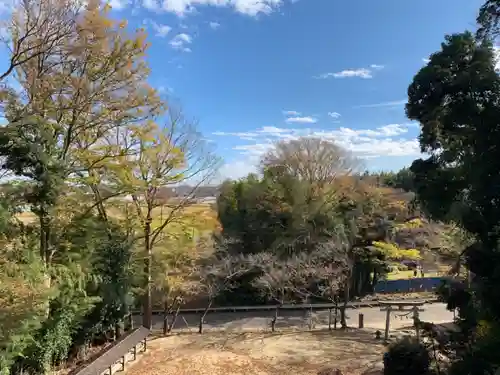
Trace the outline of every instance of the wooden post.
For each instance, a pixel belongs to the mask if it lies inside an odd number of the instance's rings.
[[[115,325],[115,335],[116,339],[119,339],[123,334],[123,322],[121,321],[116,324]]]
[[[109,375],[112,375],[112,365],[110,365],[109,368]]]
[[[331,332],[332,318],[332,308],[329,308],[329,315],[328,324],[328,328]]]
[[[166,336],[168,328],[168,302],[166,301],[164,302],[163,321],[163,335]]]
[[[126,356],[125,354],[122,358],[122,371],[125,371],[126,357]]]
[[[364,328],[364,314],[360,313],[358,316],[358,326],[360,329]]]
[[[143,351],[146,352],[147,346],[147,338],[144,338],[144,340]]]
[[[385,341],[388,341],[389,337],[390,322],[391,306],[389,306],[391,305],[387,306],[386,315],[386,320],[385,333],[384,337]]]
[[[418,306],[414,306],[413,309],[413,316],[414,324],[416,331],[416,335],[417,341],[420,341],[420,337],[419,322],[419,310]]]
[[[313,317],[312,305],[310,305],[309,320],[309,329],[312,330],[314,328]]]
[[[133,360],[135,361],[137,358],[137,346],[136,344],[133,348]]]
[[[130,314],[128,316],[128,326],[129,330],[133,330],[134,326],[133,319],[133,315],[131,311]]]

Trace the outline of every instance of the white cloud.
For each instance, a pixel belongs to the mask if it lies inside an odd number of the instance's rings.
[[[269,14],[281,7],[285,0],[162,0],[162,9],[168,12],[174,13],[179,16],[183,16],[196,10],[198,6],[230,7],[235,11],[239,13],[251,16],[255,16],[259,14]]]
[[[158,0],[142,0],[142,3],[145,8],[151,10],[158,10],[160,7],[161,6]]]
[[[216,29],[220,27],[220,23],[216,22],[209,22],[209,26],[213,29],[215,30]]]
[[[285,122],[289,123],[289,124],[293,123],[310,124],[318,122],[317,118],[310,116],[302,116],[301,112],[290,110],[286,111],[283,111],[284,116],[286,116]]]
[[[218,172],[218,179],[221,183],[225,179],[231,179],[236,180],[245,177],[251,173],[256,173],[257,171],[256,164],[257,166],[257,160],[236,160],[228,163],[224,163]]]
[[[406,98],[401,100],[398,100],[385,102],[370,104],[360,105],[352,107],[354,108],[368,108],[387,107],[396,107],[405,105],[407,102]]]
[[[305,129],[299,128],[293,129],[281,128],[270,126],[263,127],[252,132],[244,133],[230,133],[218,132],[213,134],[220,135],[233,135],[243,140],[242,136],[250,135],[254,142],[234,146],[233,150],[239,151],[243,155],[249,157],[257,158],[269,149],[274,141],[282,139],[293,139],[303,136],[312,136],[333,141],[363,158],[370,158],[382,156],[399,156],[418,155],[420,152],[418,141],[414,138],[404,138],[410,127],[415,125],[411,123],[404,124],[390,124],[371,129],[366,128],[360,129],[356,129],[341,127],[333,130],[313,129]]]
[[[334,119],[337,119],[341,117],[340,113],[336,112],[328,112],[328,116],[329,116]]]
[[[318,122],[317,121],[317,119],[313,117],[308,116],[305,116],[301,117],[290,117],[285,120],[288,123],[300,123],[304,124],[309,123],[309,124]]]
[[[155,30],[155,35],[159,37],[166,37],[167,35],[172,29],[170,26],[163,24],[159,24],[151,20],[149,22],[154,30]]]
[[[430,59],[428,58],[422,58],[422,62],[424,62],[426,64],[430,62]]]
[[[255,137],[259,136],[259,134],[251,132],[224,132],[216,131],[218,132],[214,132],[211,134],[218,136],[228,136],[245,137]]]
[[[291,110],[293,111],[283,111],[283,114],[286,116],[299,116],[302,114],[299,112],[295,111]]]
[[[113,10],[121,10],[125,8],[129,3],[129,1],[127,0],[109,0],[107,1]]]
[[[337,78],[356,77],[365,78],[365,79],[374,77],[372,75],[372,74],[371,70],[363,68],[359,68],[361,69],[349,69],[334,73],[325,73],[320,75],[319,78],[323,79],[332,78]]]
[[[185,45],[187,45],[192,43],[192,37],[189,35],[185,33],[180,33],[175,36],[169,43],[174,49],[181,50],[185,52],[191,52],[190,48]]]
[[[377,70],[381,70],[385,67],[383,65],[371,64],[369,68],[348,69],[337,72],[332,72],[324,73],[318,76],[314,77],[318,79],[339,78],[348,78],[357,77],[367,79],[373,78],[373,72]]]
[[[258,133],[263,133],[272,135],[274,134],[287,133],[291,130],[279,128],[272,126],[265,126],[257,130]]]

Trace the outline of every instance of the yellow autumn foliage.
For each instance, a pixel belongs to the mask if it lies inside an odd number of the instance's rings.
[[[420,251],[416,249],[401,249],[396,245],[391,243],[375,241],[371,244],[376,248],[389,260],[417,260],[421,259]]]
[[[402,223],[395,225],[395,230],[410,229],[421,228],[424,224],[424,223],[421,218],[415,218]]]

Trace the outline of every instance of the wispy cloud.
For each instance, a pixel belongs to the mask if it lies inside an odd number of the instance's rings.
[[[236,133],[217,132],[213,135],[226,136],[235,136],[241,141],[247,141],[246,136],[252,135],[251,142],[243,142],[232,147],[232,149],[240,154],[239,158],[224,166],[224,176],[234,178],[245,177],[248,173],[256,171],[256,166],[261,156],[272,147],[275,140],[296,139],[302,136],[319,137],[328,141],[332,141],[349,150],[359,157],[369,159],[380,157],[416,156],[420,154],[418,140],[407,136],[408,130],[416,125],[412,123],[405,123],[403,124],[387,124],[373,129],[361,128],[356,129],[344,127],[340,127],[332,130],[296,128],[292,129],[273,126],[266,126],[250,132]]]
[[[325,73],[324,73],[316,77],[317,78],[322,79],[335,78],[358,77],[367,79],[368,78],[373,78],[371,70],[363,68],[359,68],[361,69],[349,69],[338,72],[332,73],[333,72]]]
[[[145,22],[143,23],[150,24],[153,29],[155,32],[155,36],[160,37],[166,37],[167,35],[172,29],[171,27],[165,24],[159,24],[152,20],[145,20]]]
[[[245,137],[255,137],[259,136],[259,134],[254,132],[226,132],[217,131],[212,133],[212,134],[218,136],[226,136]]]
[[[110,5],[113,10],[121,10],[125,8],[129,3],[129,1],[127,0],[108,0],[109,5]]]
[[[340,113],[336,112],[329,112],[328,115],[329,116],[334,119],[339,119],[337,118],[341,117]]]
[[[172,47],[172,48],[186,52],[191,52],[191,49],[186,46],[192,43],[192,37],[189,35],[185,33],[180,33],[175,36],[169,43]]]
[[[269,134],[271,135],[276,134],[287,133],[291,131],[288,129],[279,128],[274,126],[264,126],[256,131],[257,133],[264,134]]]
[[[321,74],[313,78],[321,79],[338,78],[351,78],[356,77],[360,78],[367,79],[373,78],[374,71],[382,70],[384,67],[383,65],[371,64],[369,68],[348,69],[337,72],[330,72]]]
[[[205,6],[225,7],[232,8],[235,12],[251,16],[256,16],[259,14],[269,14],[278,9],[284,4],[284,0],[160,0],[161,6],[158,6],[157,10],[161,10],[175,14],[181,17],[189,13],[195,12],[198,7]],[[143,2],[152,2],[155,0],[143,0]]]
[[[301,116],[297,117],[290,117],[285,120],[288,123],[296,123],[309,124],[316,123],[317,121],[317,119],[313,117],[309,116],[305,116],[299,117]]]
[[[283,115],[288,116],[300,116],[301,114],[301,113],[296,111],[290,110],[286,111],[283,111]]]
[[[286,110],[288,111],[283,111],[284,116],[286,117],[285,122],[291,124],[291,123],[306,124],[312,124],[317,122],[318,121],[316,117],[310,116],[303,116],[301,112],[296,111],[292,110]]]
[[[426,64],[430,62],[430,59],[428,58],[422,58],[422,62],[424,62]]]
[[[160,3],[158,0],[142,0],[142,4],[144,8],[155,11],[161,8],[161,4]]]
[[[214,21],[210,22],[209,21],[209,25],[213,30],[214,28],[214,30],[219,28],[221,26],[220,23],[216,22],[212,22]]]
[[[389,101],[385,102],[370,104],[359,105],[352,107],[355,108],[368,108],[387,107],[397,107],[405,105],[407,102],[406,98],[401,100]]]
[[[404,138],[404,136],[414,124],[410,123],[403,124],[391,124],[385,125],[372,129],[357,129],[342,127],[333,130],[315,129],[305,129],[299,128],[291,129],[272,126],[266,126],[254,131],[238,133],[216,132],[212,134],[222,136],[234,136],[239,138],[251,136],[256,141],[253,143],[234,146],[233,149],[243,152],[244,154],[259,155],[266,151],[276,139],[294,139],[303,136],[308,136],[321,137],[322,139],[334,141],[343,147],[357,154],[361,157],[395,156],[412,155],[416,155],[420,153],[418,142],[415,138]]]

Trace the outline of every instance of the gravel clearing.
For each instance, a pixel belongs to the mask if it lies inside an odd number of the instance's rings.
[[[201,335],[180,335],[155,339],[150,342],[148,351],[126,370],[127,375],[260,375],[282,375],[289,374],[312,375],[326,367],[338,368],[346,375],[360,375],[380,366],[384,347],[381,342],[375,340],[372,331],[349,330],[348,332],[306,332],[268,333],[209,333]]]

